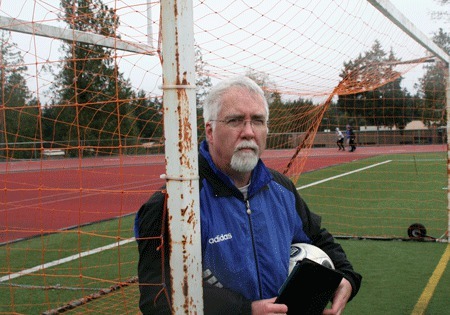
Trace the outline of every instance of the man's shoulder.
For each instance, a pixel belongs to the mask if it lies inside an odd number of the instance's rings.
[[[290,178],[288,177],[284,174],[274,169],[270,168],[268,168],[268,169],[272,176],[274,181],[280,184],[289,189],[292,189],[294,185]]]

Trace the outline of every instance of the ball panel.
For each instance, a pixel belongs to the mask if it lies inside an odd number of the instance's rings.
[[[332,269],[335,269],[334,265],[332,261],[328,255],[322,250],[318,247],[310,244],[304,243],[296,243],[291,245],[290,257],[289,266],[289,271],[290,273],[297,262],[307,258],[320,264]]]

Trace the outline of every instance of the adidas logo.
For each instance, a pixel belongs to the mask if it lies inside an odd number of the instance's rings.
[[[211,244],[217,243],[232,239],[232,234],[230,233],[226,234],[223,234],[215,236],[217,237],[211,238],[207,241]]]

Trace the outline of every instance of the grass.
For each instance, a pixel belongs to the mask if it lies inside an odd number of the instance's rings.
[[[348,305],[345,314],[410,314],[431,276],[447,245],[443,243],[403,241],[395,240],[407,237],[407,228],[411,223],[420,222],[426,226],[430,235],[441,236],[447,225],[447,213],[446,188],[447,183],[445,160],[445,153],[412,155],[392,155],[361,160],[304,174],[300,178],[298,187],[352,171],[387,160],[391,162],[344,176],[299,191],[311,209],[323,216],[323,225],[337,236],[367,236],[367,239],[339,239],[354,266],[363,276],[363,284],[357,297]],[[36,314],[65,305],[69,302],[94,294],[117,283],[125,282],[136,275],[137,263],[137,250],[135,241],[122,246],[0,283],[0,314]],[[129,216],[75,229],[9,244],[0,247],[0,276],[12,273],[132,237],[133,216]],[[111,293],[92,300],[66,312],[80,314],[138,314],[137,302],[139,294],[137,284],[131,284]],[[450,271],[447,267],[433,294],[425,314],[445,314],[448,310],[448,284],[450,280]],[[371,240],[372,237],[383,237],[394,240]]]
[[[387,314],[398,315],[411,313],[443,253],[448,244],[440,243],[406,242],[398,241],[349,240],[341,242],[354,266],[363,276],[363,282],[359,293],[354,300],[348,304],[345,314]],[[450,278],[450,271],[448,267],[436,290],[425,314],[447,314],[449,305],[448,298],[448,288],[445,281]]]
[[[137,269],[137,251],[135,241],[122,246],[81,258],[34,273],[1,283],[0,290],[0,314],[4,312],[13,312],[21,314],[33,314],[58,307],[68,302],[99,291],[120,282],[125,282],[136,275]],[[132,238],[132,230],[133,216],[123,217],[123,218],[104,222],[56,234],[48,235],[2,246],[0,256],[1,275],[15,272],[67,257],[79,253],[116,242],[121,238]],[[119,229],[120,225],[125,229]],[[8,284],[14,284],[8,288]]]
[[[368,169],[335,179],[300,191],[300,193],[312,210],[323,216],[323,224],[336,235],[347,235],[381,237],[408,237],[407,230],[412,223],[419,222],[426,226],[428,234],[437,237],[443,236],[447,228],[447,195],[446,158],[444,153],[412,155],[391,155],[360,160],[314,172],[304,174],[300,177],[297,187],[304,185],[386,161],[390,162]]]
[[[355,299],[348,304],[345,314],[410,314],[427,283],[435,267],[447,245],[442,243],[360,240],[339,240],[347,253],[354,266],[363,276],[363,284],[359,293]],[[13,288],[14,296],[15,312],[22,314],[36,314],[42,311],[60,306],[70,301],[92,293],[92,291],[42,290]],[[137,314],[138,290],[136,285],[131,285],[118,291],[95,300],[71,310],[68,314]],[[428,307],[426,314],[445,314],[448,310],[448,289],[447,285],[450,278],[450,272],[448,267],[438,286]],[[88,271],[83,279],[68,278],[62,285],[71,285],[88,286],[91,280],[87,280]],[[106,271],[96,277],[104,279],[97,283],[106,287],[110,284],[104,280],[109,277],[117,279],[117,274],[113,277]],[[89,269],[88,264],[104,266],[105,261],[93,259],[89,261],[84,261],[85,270]],[[7,296],[2,294],[0,311],[5,312],[13,310],[2,304],[8,302]],[[123,254],[131,254],[136,259],[136,250],[134,242]],[[134,273],[135,266],[123,266],[130,270],[130,275]],[[51,278],[46,281],[62,281],[62,278]],[[68,265],[63,271],[67,274],[70,268]],[[75,268],[75,274],[80,269]]]

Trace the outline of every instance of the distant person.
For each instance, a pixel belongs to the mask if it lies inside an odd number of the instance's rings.
[[[350,147],[349,152],[354,152],[356,149],[356,145],[355,143],[356,137],[352,127],[349,125],[347,125],[347,128],[346,135],[348,139],[348,143],[349,147]]]
[[[358,292],[362,277],[354,270],[343,249],[326,229],[321,226],[321,217],[310,211],[290,179],[277,171],[268,168],[260,158],[266,147],[268,130],[269,108],[262,89],[248,77],[236,77],[221,82],[213,87],[205,101],[203,111],[206,139],[201,143],[199,151],[199,176],[204,315],[225,314],[287,314],[287,305],[274,303],[280,288],[288,275],[291,243],[308,243],[319,247],[329,255],[338,271],[344,276],[331,301],[331,309],[325,310],[330,314],[341,314],[347,304]],[[166,197],[164,191],[158,191],[140,208],[135,221],[135,231],[139,253],[138,271],[140,295],[139,309],[145,314],[171,314],[171,293],[169,255],[170,233],[165,225],[171,218],[163,216]],[[181,264],[174,268],[183,268]]]
[[[336,132],[337,142],[338,150],[341,151],[339,150],[345,151],[344,142],[344,137],[343,133],[338,129],[340,128],[336,128]]]

